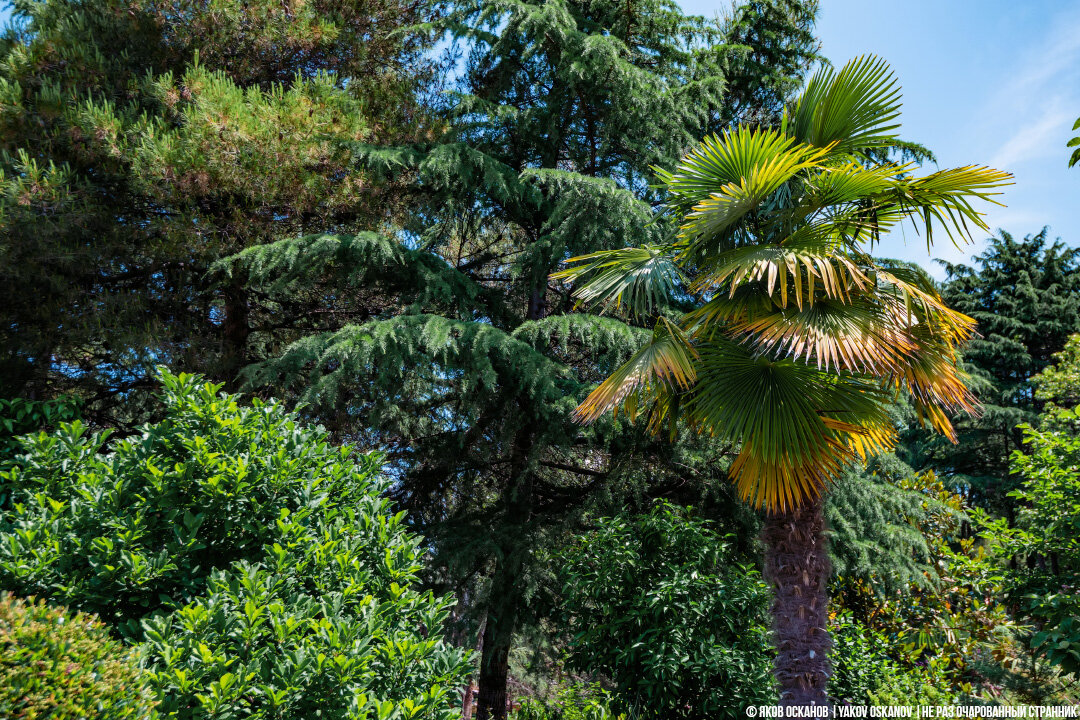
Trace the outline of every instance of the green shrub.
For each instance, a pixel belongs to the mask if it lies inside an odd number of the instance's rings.
[[[629,720],[626,714],[617,714],[612,709],[612,695],[595,684],[581,685],[575,684],[562,689],[551,702],[544,703],[532,698],[524,700],[511,716],[511,720]]]
[[[452,601],[413,589],[423,554],[419,539],[406,531],[402,514],[391,514],[377,458],[330,446],[323,430],[304,428],[277,404],[257,402],[248,409],[192,376],[164,374],[166,418],[104,452],[104,436],[88,436],[78,422],[26,440],[20,467],[8,474],[18,489],[14,514],[0,530],[0,575],[3,583],[100,610],[132,640],[141,640],[142,659],[162,717],[188,720],[354,718],[442,720],[456,715],[457,689],[472,669],[468,652],[448,647],[438,636]]]
[[[146,648],[152,659],[153,684],[160,694],[162,714],[177,718],[402,718],[447,719],[458,716],[459,690],[472,668],[466,651],[447,647],[438,636],[449,611],[450,601],[410,589],[420,568],[419,539],[406,533],[400,514],[391,516],[385,500],[370,492],[347,503],[329,500],[315,511],[303,510],[278,521],[280,539],[271,546],[262,565],[242,561],[211,576],[208,593],[173,614],[145,622]]]
[[[1,477],[13,491],[14,507],[0,525],[0,585],[22,596],[34,595],[98,615],[109,624],[137,632],[137,621],[152,612],[190,601],[203,590],[210,572],[239,560],[257,561],[278,534],[276,522],[282,511],[294,511],[369,484],[370,461],[351,461],[347,451],[330,447],[323,432],[303,427],[278,404],[255,401],[251,407],[241,407],[235,397],[217,393],[219,386],[201,384],[196,376],[162,373],[164,420],[142,428],[139,434],[106,447],[108,433],[90,434],[81,422],[63,423],[56,432],[23,438],[19,465]]]
[[[21,444],[18,438],[27,434],[55,428],[59,423],[72,421],[79,418],[82,407],[81,402],[71,397],[63,397],[52,400],[39,401],[22,398],[0,399],[0,470],[9,468],[13,460],[20,450]],[[0,481],[0,509],[5,508],[7,492]]]
[[[955,699],[949,695],[946,681],[934,668],[917,666],[905,667],[889,654],[895,647],[884,634],[864,626],[855,621],[849,613],[834,618],[830,630],[834,646],[831,655],[833,670],[829,685],[829,692],[832,702],[843,705],[948,705]]]
[[[3,592],[0,596],[0,718],[12,720],[86,720],[134,720],[148,716],[152,704],[142,674],[128,649],[109,637],[106,627],[90,616],[47,606],[43,602],[23,601]]]
[[[767,625],[768,589],[755,569],[738,564],[719,535],[678,507],[663,502],[644,516],[623,516],[601,520],[598,529],[582,537],[557,561],[562,566],[561,622],[570,639],[568,664],[577,670],[609,676],[615,684],[614,695],[620,710],[638,709],[644,716],[709,718],[744,717],[745,706],[775,703]]]

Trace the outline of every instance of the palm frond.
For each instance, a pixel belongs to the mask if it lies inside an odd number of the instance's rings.
[[[746,284],[759,284],[770,298],[777,298],[780,308],[789,306],[789,296],[799,308],[816,303],[819,288],[826,298],[844,299],[853,291],[864,290],[872,284],[864,269],[845,254],[832,253],[829,247],[812,248],[808,251],[800,247],[761,245],[733,249],[720,254],[710,266],[693,281],[690,291],[702,296],[726,290],[729,297],[734,297],[738,288]]]
[[[741,496],[756,506],[787,509],[819,494],[856,450],[845,435],[850,432],[866,435],[866,417],[881,418],[873,423],[875,427],[888,420],[886,405],[888,396],[881,386],[854,376],[827,372],[790,360],[774,360],[752,353],[739,343],[719,336],[697,346],[699,356],[697,380],[683,407],[691,424],[727,441],[741,443],[740,452],[730,470]]]
[[[689,340],[680,329],[668,320],[661,318],[656,325],[650,342],[637,351],[590,394],[574,412],[575,419],[584,422],[593,422],[605,413],[622,407],[632,419],[636,415],[641,401],[656,396],[660,387],[681,391],[688,390],[697,379],[694,364],[696,353]]]
[[[728,228],[799,172],[816,165],[828,152],[828,148],[814,148],[795,142],[777,131],[769,129],[749,129],[742,126],[721,136],[711,136],[684,158],[672,174],[658,169],[659,176],[667,185],[672,196],[668,208],[686,217],[679,235],[689,249],[701,242],[714,241]]]
[[[881,200],[907,215],[919,217],[925,230],[928,249],[933,243],[934,222],[941,225],[954,245],[972,241],[972,230],[989,231],[981,213],[974,209],[971,200],[976,199],[1000,205],[994,198],[1002,193],[996,189],[1012,183],[1013,176],[1009,173],[982,166],[966,166],[966,167],[942,170],[924,177],[898,180]]]
[[[873,56],[865,56],[849,61],[837,74],[831,67],[823,67],[814,74],[800,97],[784,116],[782,129],[797,141],[820,147],[834,146],[837,153],[849,153],[891,145],[898,136],[901,92],[894,75],[886,62]]]
[[[567,263],[580,263],[553,274],[553,278],[571,280],[586,279],[574,291],[573,296],[581,305],[600,308],[601,312],[624,309],[636,316],[648,315],[676,294],[682,282],[681,273],[665,248],[655,245],[647,245],[643,247],[601,251],[568,259]]]

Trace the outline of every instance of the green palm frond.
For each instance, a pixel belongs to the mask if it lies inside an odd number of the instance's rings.
[[[972,200],[979,200],[1001,205],[994,197],[1001,194],[997,189],[1011,182],[1012,174],[986,167],[969,166],[939,171],[925,177],[898,180],[880,201],[904,214],[921,216],[926,233],[928,249],[932,244],[934,220],[942,226],[953,243],[959,246],[959,242],[971,242],[973,229],[988,231],[988,227],[983,219],[983,214],[973,209]]]
[[[640,247],[601,251],[568,259],[567,263],[580,263],[553,274],[552,278],[572,280],[587,278],[587,282],[577,287],[574,298],[582,305],[600,308],[601,312],[624,309],[636,316],[648,315],[677,293],[682,282],[681,273],[665,248],[654,245]]]
[[[687,420],[694,426],[724,440],[742,445],[732,473],[741,496],[755,504],[773,508],[789,508],[820,493],[840,467],[852,457],[854,446],[846,435],[870,435],[863,427],[867,417],[887,420],[889,395],[879,385],[859,378],[819,370],[815,367],[787,359],[773,360],[751,353],[742,344],[720,337],[698,346],[697,382],[684,404]]]
[[[847,203],[852,203],[884,192],[891,188],[898,176],[908,170],[911,166],[886,163],[876,167],[869,167],[852,162],[836,167],[827,167],[807,178],[803,188],[805,195],[804,205],[813,212],[822,209]]]
[[[883,60],[869,55],[850,61],[837,73],[830,67],[823,67],[817,71],[798,100],[784,117],[783,127],[790,136],[801,142],[820,147],[834,146],[837,153],[849,153],[890,145],[897,139],[901,101],[901,91],[894,75]]]
[[[651,429],[672,431],[680,423],[739,447],[730,472],[743,499],[774,512],[789,509],[819,494],[849,461],[886,449],[896,440],[888,407],[898,392],[909,394],[921,419],[955,441],[949,413],[978,410],[959,365],[959,350],[974,333],[974,320],[947,307],[928,274],[902,262],[872,259],[869,252],[884,232],[909,219],[925,227],[929,245],[938,226],[955,242],[968,239],[973,228],[986,229],[975,202],[993,202],[1011,175],[984,167],[963,167],[912,177],[911,167],[885,161],[887,149],[897,143],[900,90],[887,65],[876,58],[859,58],[836,72],[827,68],[817,72],[778,130],[740,128],[705,140],[670,173],[659,172],[671,195],[666,208],[684,219],[677,237],[664,244],[583,257],[558,277],[586,279],[576,297],[608,307],[646,308],[678,286],[683,301],[697,302],[677,323],[661,321],[650,342],[595,390],[577,410],[578,420],[589,421],[619,407],[632,415],[647,405]]]
[[[632,419],[637,413],[637,396],[661,389],[672,391],[684,391],[689,389],[696,380],[695,358],[697,353],[683,331],[668,320],[662,318],[657,322],[651,340],[598,386],[575,411],[575,418],[583,422],[592,422],[608,411],[616,411],[621,407]]]
[[[915,350],[916,346],[888,315],[883,315],[881,307],[869,302],[847,303],[826,299],[812,306],[778,309],[773,313],[731,324],[731,331],[757,352],[774,356],[788,357],[824,369],[876,375],[896,372],[902,367],[905,354]]]
[[[721,136],[711,136],[683,159],[672,174],[658,169],[659,177],[665,181],[672,196],[668,208],[683,215],[685,220],[679,235],[686,245],[685,254],[693,253],[701,243],[717,243],[720,249],[731,245],[723,240],[723,232],[736,223],[782,185],[801,171],[814,167],[829,150],[810,147],[771,129],[749,129],[741,126]]]

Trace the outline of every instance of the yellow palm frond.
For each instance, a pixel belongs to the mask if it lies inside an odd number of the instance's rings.
[[[978,411],[959,365],[961,348],[975,334],[975,320],[947,307],[928,275],[896,261],[876,261],[868,254],[884,233],[909,218],[925,227],[928,244],[940,226],[955,242],[986,226],[974,202],[993,202],[1011,175],[984,167],[963,167],[912,178],[912,167],[879,161],[884,148],[897,144],[900,89],[887,65],[875,58],[859,58],[837,72],[827,68],[815,74],[778,129],[740,128],[704,140],[670,173],[658,172],[671,196],[666,208],[683,219],[678,235],[664,245],[604,252],[573,259],[576,265],[556,277],[589,281],[575,295],[605,307],[651,308],[662,290],[672,300],[697,304],[676,323],[661,319],[648,344],[590,394],[575,413],[579,421],[590,422],[609,410],[634,414],[648,406],[650,429],[673,432],[679,423],[739,448],[729,472],[742,499],[771,512],[788,510],[821,494],[846,465],[892,447],[896,439],[889,408],[898,393],[909,394],[920,418],[955,441],[950,413]]]
[[[637,396],[661,385],[673,390],[688,390],[697,379],[694,364],[696,352],[682,330],[662,317],[656,325],[651,340],[594,390],[588,396],[575,411],[574,418],[583,422],[592,422],[608,411],[615,411],[621,407],[632,419],[637,413],[638,407]]]

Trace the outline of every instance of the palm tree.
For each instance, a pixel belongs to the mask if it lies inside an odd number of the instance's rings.
[[[636,416],[641,409],[653,430],[674,433],[679,426],[710,434],[738,450],[729,472],[742,498],[765,511],[765,570],[774,590],[775,671],[784,705],[826,704],[828,679],[827,584],[829,572],[822,511],[823,493],[846,464],[892,446],[896,432],[888,409],[900,393],[909,395],[920,418],[955,441],[948,413],[978,409],[958,367],[958,350],[973,333],[974,320],[945,306],[930,277],[914,266],[869,255],[882,234],[909,218],[930,244],[942,229],[954,242],[970,240],[971,228],[988,229],[971,201],[990,200],[1012,176],[986,167],[963,167],[914,176],[912,166],[887,160],[894,151],[910,146],[897,139],[900,91],[886,63],[869,56],[852,61],[837,72],[825,67],[816,73],[776,129],[740,127],[705,140],[670,173],[658,171],[670,194],[666,209],[681,219],[680,231],[666,244],[601,252],[572,259],[560,277],[582,280],[574,294],[581,301],[656,319],[651,341],[593,391],[575,412],[581,422],[591,422],[612,409]],[[660,308],[664,296],[694,308],[681,314]]]

